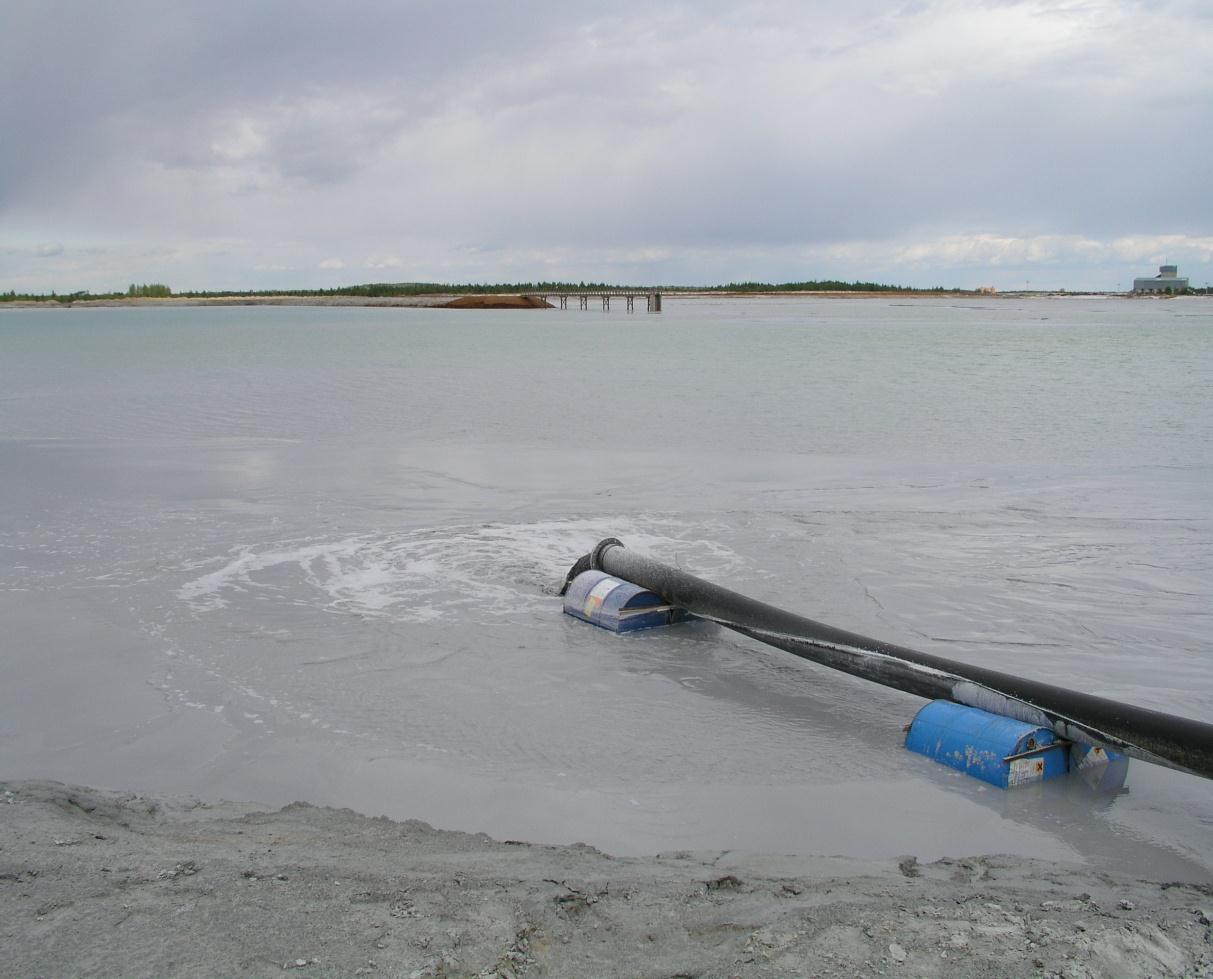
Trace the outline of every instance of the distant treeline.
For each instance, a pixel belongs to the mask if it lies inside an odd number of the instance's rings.
[[[79,300],[88,299],[113,299],[122,298],[126,293],[116,293],[94,294],[84,291],[67,294],[60,294],[53,291],[48,294],[21,293],[11,290],[7,292],[0,293],[0,302],[51,302],[68,303]]]
[[[467,283],[461,284],[420,282],[398,283],[374,283],[301,293],[307,295],[327,295],[381,298],[435,294],[519,294],[576,289],[614,289],[627,287],[597,282],[552,282],[483,283]]]
[[[918,289],[902,286],[859,281],[849,282],[834,280],[812,280],[802,282],[776,283],[746,282],[707,287],[696,291],[749,293],[818,291],[835,292],[953,292],[962,290],[934,287],[930,289]]]
[[[858,281],[815,280],[789,283],[745,282],[711,286],[652,285],[632,286],[600,282],[575,282],[553,281],[497,283],[439,283],[431,282],[373,283],[325,289],[190,291],[175,292],[163,284],[131,284],[125,292],[97,293],[82,291],[65,294],[34,294],[11,291],[0,294],[0,301],[61,302],[130,298],[165,298],[200,299],[226,297],[344,296],[370,298],[384,298],[439,294],[521,294],[596,289],[633,289],[637,291],[720,292],[752,293],[813,291],[852,292],[939,292],[960,290],[916,289],[900,286]]]
[[[96,300],[130,298],[168,298],[172,296],[172,291],[168,286],[156,283],[136,284],[132,283],[125,292],[91,293],[87,290],[64,294],[59,294],[53,291],[49,294],[38,294],[18,293],[12,290],[6,293],[0,293],[0,302],[9,301],[52,302],[69,303],[82,300]]]
[[[171,296],[171,290],[167,285],[153,283],[140,285],[132,284],[128,287],[126,295],[130,297],[155,298],[166,298]]]
[[[866,282],[847,282],[824,280],[774,284],[750,282],[708,286],[652,285],[635,286],[615,283],[550,281],[501,283],[376,283],[322,290],[306,291],[297,290],[283,293],[253,293],[269,295],[329,295],[369,297],[409,296],[440,293],[477,294],[518,294],[601,289],[676,292],[783,292],[806,291],[895,292],[933,292],[954,291],[938,287],[928,290]],[[204,297],[212,293],[181,293],[179,295]]]
[[[162,298],[201,299],[225,297],[314,297],[337,296],[372,298],[405,297],[432,294],[536,294],[595,289],[703,293],[775,293],[810,292],[907,293],[928,294],[974,292],[970,290],[940,287],[917,288],[863,281],[810,280],[801,282],[769,283],[749,281],[710,286],[655,285],[631,286],[598,282],[571,282],[553,281],[498,283],[439,283],[431,282],[373,283],[325,289],[194,291],[175,292],[164,284],[131,284],[125,292],[99,293],[80,291],[67,294],[32,294],[13,291],[0,292],[0,302],[28,301],[69,303],[75,301],[132,298]],[[1207,289],[1189,289],[1189,294],[1208,294]]]

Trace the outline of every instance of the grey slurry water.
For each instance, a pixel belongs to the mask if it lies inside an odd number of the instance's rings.
[[[1206,878],[1213,867],[1213,784],[1134,762],[1124,793],[1097,799],[1064,784],[1002,793],[903,751],[900,733],[921,701],[808,665],[702,623],[646,635],[613,637],[562,616],[555,589],[571,562],[604,536],[755,597],[859,633],[1201,719],[1213,716],[1213,490],[1213,309],[1206,300],[668,299],[663,313],[314,308],[0,310],[0,655],[0,775],[281,803],[299,798],[509,838],[590,843],[617,854],[708,848],[859,855],[1017,853],[1175,878]]]

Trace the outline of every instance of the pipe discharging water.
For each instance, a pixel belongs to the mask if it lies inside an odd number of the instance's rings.
[[[655,593],[668,603],[767,644],[822,665],[925,698],[947,700],[1047,728],[1068,741],[1110,749],[1135,758],[1213,779],[1213,725],[959,662],[845,631],[763,603],[627,550],[619,540],[608,537],[577,562],[569,572],[564,589],[584,570],[601,570]]]

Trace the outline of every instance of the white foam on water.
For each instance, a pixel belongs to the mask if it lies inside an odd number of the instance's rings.
[[[743,559],[724,545],[700,538],[712,530],[700,524],[658,516],[628,520],[566,520],[417,529],[384,535],[361,534],[333,540],[309,539],[242,546],[218,568],[184,582],[176,593],[197,615],[228,608],[240,595],[297,602],[299,593],[287,590],[304,583],[319,594],[318,605],[328,610],[385,618],[402,623],[423,623],[455,614],[497,616],[533,613],[544,606],[572,563],[605,536],[621,536],[626,544],[658,558],[691,566],[704,575],[728,573],[744,565]]]

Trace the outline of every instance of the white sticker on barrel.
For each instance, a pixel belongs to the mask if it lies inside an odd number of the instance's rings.
[[[613,578],[604,578],[589,592],[585,600],[583,608],[584,614],[588,617],[592,617],[601,607],[606,598],[617,588],[623,584],[621,580]]]
[[[1015,759],[1009,763],[1008,787],[1014,786],[1039,780],[1043,778],[1045,765],[1044,757],[1038,757]]]

